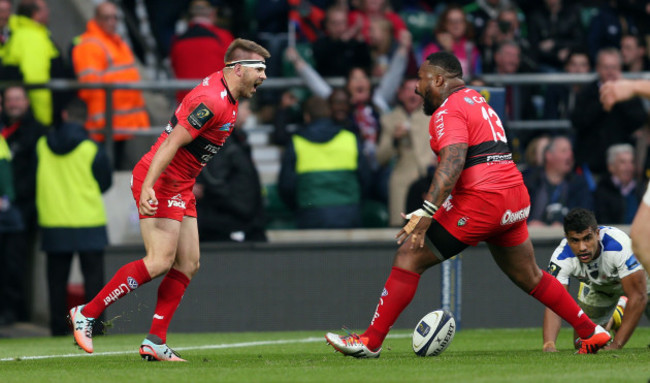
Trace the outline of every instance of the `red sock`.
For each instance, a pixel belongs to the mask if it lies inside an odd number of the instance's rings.
[[[85,305],[82,311],[83,315],[90,318],[98,318],[107,307],[141,285],[149,282],[151,278],[147,270],[143,260],[137,260],[123,266],[116,272],[112,278],[104,287],[89,303]]]
[[[157,302],[151,326],[149,333],[157,336],[161,339],[163,343],[166,343],[166,335],[171,320],[175,312],[178,307],[190,280],[186,275],[179,271],[172,268],[166,275],[159,286]]]
[[[367,347],[371,350],[375,350],[381,346],[390,329],[401,313],[408,305],[414,297],[420,278],[419,274],[399,268],[393,267],[386,283],[378,304],[372,321],[369,327],[361,336],[368,338]]]
[[[530,292],[530,294],[565,320],[571,324],[581,338],[589,338],[593,333],[596,326],[582,310],[563,285],[555,278],[543,270],[543,275],[541,280],[537,286]]]

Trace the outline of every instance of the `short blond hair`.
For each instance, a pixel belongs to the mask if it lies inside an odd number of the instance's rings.
[[[271,56],[267,49],[258,44],[253,41],[239,38],[237,38],[231,43],[226,52],[224,58],[225,63],[240,60],[251,58],[250,57],[251,54],[257,54],[261,56],[266,59],[270,58]]]

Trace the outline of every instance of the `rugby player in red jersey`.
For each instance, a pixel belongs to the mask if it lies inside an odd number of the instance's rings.
[[[238,99],[252,97],[258,87],[265,79],[265,60],[271,56],[266,49],[249,40],[237,39],[228,48],[225,57],[225,68],[208,76],[189,93],[175,111],[168,125],[151,149],[135,166],[132,176],[132,192],[140,213],[140,227],[146,251],[145,258],[122,266],[100,292],[88,304],[71,308],[70,315],[76,343],[88,353],[93,353],[92,328],[94,320],[110,305],[131,291],[157,277],[165,275],[158,290],[157,302],[150,331],[140,347],[140,354],[145,360],[184,361],[165,343],[169,324],[193,275],[198,271],[200,254],[196,214],[196,201],[192,191],[195,179],[203,167],[218,151],[232,131],[237,117]]]
[[[467,247],[485,241],[496,263],[516,285],[551,309],[572,325],[581,338],[579,353],[595,353],[611,339],[609,333],[592,322],[558,281],[537,266],[526,223],[530,207],[529,196],[521,175],[514,164],[502,124],[498,116],[479,93],[465,87],[460,64],[456,57],[446,52],[439,52],[429,56],[419,69],[416,93],[423,97],[425,114],[432,115],[429,127],[431,148],[440,159],[427,196],[421,208],[404,217],[410,220],[397,235],[399,247],[391,270],[370,325],[362,335],[351,333],[344,336],[328,332],[325,337],[329,344],[345,355],[363,358],[375,358],[379,356],[384,339],[399,315],[411,301],[416,291],[420,276],[425,270],[458,254]]]

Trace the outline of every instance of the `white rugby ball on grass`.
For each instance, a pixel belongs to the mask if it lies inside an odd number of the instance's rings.
[[[414,352],[419,356],[436,356],[442,353],[449,345],[455,336],[456,326],[455,320],[450,311],[440,309],[429,313],[421,319],[415,328],[413,335],[412,343]]]

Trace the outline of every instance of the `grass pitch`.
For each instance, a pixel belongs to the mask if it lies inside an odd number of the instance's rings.
[[[98,382],[114,383],[141,382],[370,382],[589,382],[648,382],[650,377],[650,328],[638,328],[625,349],[617,351],[602,351],[595,355],[574,355],[571,343],[571,331],[563,328],[558,344],[562,352],[549,354],[541,352],[541,329],[520,329],[461,330],[448,348],[440,357],[419,358],[411,350],[410,330],[394,330],[385,343],[381,358],[373,360],[358,360],[333,352],[323,338],[324,332],[223,333],[199,334],[170,334],[168,341],[189,363],[142,362],[137,351],[143,335],[110,335],[95,338],[95,354],[87,355],[73,345],[72,337],[0,339],[0,382]]]

